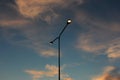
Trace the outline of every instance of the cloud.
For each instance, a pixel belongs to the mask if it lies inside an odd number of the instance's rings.
[[[24,18],[18,15],[17,16],[13,16],[11,15],[12,13],[13,12],[9,13],[4,13],[4,14],[0,12],[0,27],[7,27],[12,28],[18,26],[16,27],[20,26],[21,26],[21,27],[26,25],[31,24],[31,21]],[[15,15],[17,14],[15,13],[14,13]]]
[[[65,0],[46,0],[48,1],[42,0],[15,0],[15,2],[10,4],[11,3],[8,3],[7,7],[5,3],[3,4],[6,8],[5,10],[7,9],[11,11],[8,13],[7,14],[4,10],[2,13],[2,16],[0,13],[0,24],[4,29],[3,34],[6,40],[11,43],[17,45],[15,44],[20,45],[28,47],[34,50],[34,51],[42,56],[47,57],[55,57],[57,56],[57,52],[55,48],[51,46],[49,46],[49,41],[52,40],[53,34],[50,32],[53,32],[54,24],[46,24],[52,22],[52,20],[56,20],[58,17],[59,16],[63,16],[60,11],[60,13],[59,14],[59,10],[63,9],[67,10],[68,8],[70,9],[72,3],[83,4],[84,2],[84,0],[79,0],[69,1],[69,2]],[[20,39],[19,40],[16,38],[20,37]],[[6,28],[7,26],[7,30]],[[12,31],[13,29],[13,33]],[[17,30],[17,34],[16,32]],[[49,36],[50,35],[52,36]]]
[[[79,48],[88,52],[93,52],[97,53],[98,52],[104,48],[105,48],[105,46],[101,44],[97,43],[99,44],[95,44],[93,38],[95,37],[93,35],[87,34],[81,34],[79,40],[78,38],[78,43],[77,48]]]
[[[92,31],[85,33],[81,34],[78,40],[77,48],[78,48],[91,53],[102,54],[107,54],[107,57],[113,59],[119,59],[120,57],[120,53],[119,55],[120,51],[119,53],[120,49],[120,41],[119,36],[117,40],[116,38],[114,39],[109,39],[110,38],[108,36],[112,35],[111,34],[107,34],[107,36],[105,36],[106,34],[105,35],[101,33],[99,34],[100,33],[95,31],[91,32]],[[105,39],[105,37],[107,38],[110,40]]]
[[[42,50],[41,53],[42,56],[49,57],[57,56],[58,55],[56,50],[54,49],[50,49],[48,50]]]
[[[120,57],[120,39],[116,39],[118,40],[115,40],[111,42],[112,44],[111,43],[109,47],[106,51],[106,53],[107,53],[109,58],[115,59],[119,59]]]
[[[64,80],[75,80],[68,75],[69,74],[64,73],[61,74],[61,79]]]
[[[93,31],[92,33],[90,32],[81,34],[78,40],[77,47],[79,49],[81,49],[88,52],[98,54],[106,54],[108,58],[113,59],[119,59],[120,57],[120,41],[119,37],[117,37],[114,39],[110,39],[111,34],[107,34],[107,37],[105,33],[103,34],[104,33],[96,34],[99,33],[100,32]],[[93,34],[94,32],[95,34]]]
[[[0,25],[3,26],[20,26],[30,24],[30,22],[26,20],[21,20],[23,19],[19,20],[21,19],[18,19],[14,20],[0,20]]]
[[[44,25],[44,27],[40,27],[36,25],[32,22],[31,23],[28,21],[28,23],[26,21],[24,24],[24,20],[17,20],[19,21],[15,20],[14,21],[10,20],[7,20],[7,21],[3,23],[2,21],[1,24],[0,24],[2,28],[2,35],[4,36],[4,40],[5,39],[10,43],[14,45],[18,45],[27,47],[34,50],[37,53],[42,56],[47,57],[55,57],[57,56],[57,52],[56,49],[49,45],[49,41],[50,41],[52,37],[52,33],[51,36],[47,36],[49,35],[51,30],[52,30],[52,27],[47,27],[46,29]],[[31,24],[27,24],[29,23],[30,23]],[[19,40],[18,38],[19,36]]]
[[[59,16],[63,16],[62,14],[57,11],[58,10],[64,9],[66,10],[70,8],[68,7],[72,7],[69,9],[72,11],[74,5],[75,7],[74,3],[78,5],[84,4],[86,1],[87,0],[73,0],[69,1],[65,0],[46,0],[48,1],[42,0],[15,0],[15,2],[17,6],[16,10],[22,15],[27,18],[35,19],[37,18],[38,20],[38,18],[47,22],[48,23],[49,23],[56,20]]]
[[[29,47],[29,48],[34,50],[37,53],[42,56],[47,57],[53,57],[57,56],[57,52],[55,48],[50,48],[53,46],[49,46],[49,40],[51,40],[52,35],[52,33],[50,37],[49,35],[50,33],[53,29],[53,26],[52,28],[50,24],[49,27],[46,23],[46,25],[40,25],[40,26],[38,25],[43,23],[42,22],[36,23],[38,22],[30,19],[24,18],[24,17],[14,13],[15,15],[16,16],[10,15],[12,16],[8,16],[13,13],[7,14],[8,13],[1,14],[0,12],[0,26],[2,30],[2,34],[6,40],[10,43],[14,45],[17,45]]]
[[[57,70],[58,72],[58,68],[57,67],[53,65],[49,65],[47,64],[45,68],[46,68],[46,71],[42,71],[30,70],[26,70],[24,71],[33,76],[33,80],[36,80],[43,77],[53,77],[57,75],[58,74]]]
[[[118,68],[111,66],[107,66],[109,67],[106,67],[101,75],[93,77],[93,79],[91,80],[120,80],[120,72],[119,74],[120,70]]]
[[[52,78],[58,75],[58,67],[54,65],[49,65],[47,64],[45,68],[47,70],[44,71],[40,70],[42,71],[32,70],[25,70],[25,72],[31,75],[32,75],[33,80],[35,80],[46,77]],[[65,80],[74,80],[72,78],[68,77],[68,75],[64,73],[63,75],[62,73],[62,79]]]
[[[120,57],[120,53],[119,55],[120,51],[120,40],[119,36],[117,36],[115,37],[112,33],[106,33],[106,30],[105,32],[98,29],[97,29],[95,30],[94,30],[84,33],[80,35],[78,40],[77,47],[79,49],[81,49],[88,52],[98,54],[106,54],[108,58],[113,59],[119,59]],[[114,36],[114,38],[112,38],[113,36]]]
[[[35,76],[33,76],[33,80],[35,80],[42,77],[41,75],[43,75],[45,73],[41,71],[39,72],[40,71],[29,70],[24,71],[30,74]]]
[[[52,28],[43,29],[45,28],[39,27],[41,28],[35,27],[29,27],[23,30],[22,31],[25,36],[26,37],[28,42],[31,42],[27,45],[30,45],[28,47],[32,48],[32,49],[42,56],[47,57],[56,57],[57,56],[57,52],[56,49],[51,46],[50,47],[49,41],[51,40],[51,36],[50,38],[49,33],[51,30],[50,29]],[[52,34],[51,35],[52,37]]]
[[[83,30],[84,28],[84,32],[80,33],[80,34],[77,41],[77,48],[78,48],[85,51],[92,53],[99,54],[103,54],[107,55],[108,58],[113,59],[120,59],[120,54],[119,56],[120,50],[120,41],[119,43],[120,35],[119,37],[120,30],[119,26],[120,26],[118,14],[115,13],[120,13],[120,12],[116,10],[120,8],[113,6],[113,5],[115,2],[118,6],[117,1],[112,1],[112,0],[108,3],[107,1],[101,0],[96,1],[92,0],[88,0],[85,4],[81,5],[78,9],[79,9],[76,13],[76,20],[82,28]],[[105,4],[101,7],[100,3],[104,3]],[[115,8],[114,9],[112,8],[111,7],[111,6]],[[104,8],[105,7],[107,8]]]
[[[7,26],[12,29],[13,27],[10,26],[19,26],[23,28],[15,28],[21,32],[20,34],[24,36],[26,38],[23,40],[15,41],[15,39],[13,35],[8,37],[8,41],[11,41],[18,44],[19,45],[24,44],[22,45],[28,46],[34,50],[41,55],[44,56],[48,57],[49,56],[57,56],[57,52],[56,49],[52,48],[48,48],[50,47],[52,47],[45,43],[50,41],[53,35],[51,32],[53,31],[55,27],[52,26],[54,25],[48,24],[50,25],[45,24],[44,26],[44,22],[38,20],[35,18],[40,18],[40,20],[47,21],[45,22],[49,23],[53,20],[55,20],[59,17],[57,16],[65,16],[61,12],[66,10],[72,12],[72,15],[75,16],[76,21],[78,24],[86,29],[86,31],[79,35],[77,42],[78,40],[77,48],[78,48],[91,53],[107,54],[107,57],[112,59],[116,59],[120,58],[119,52],[119,35],[120,31],[119,24],[120,26],[118,14],[116,13],[120,13],[119,10],[119,8],[112,5],[112,1],[110,0],[110,3],[109,3],[105,0],[96,0],[98,1],[92,0],[73,0],[69,1],[65,0],[46,0],[48,1],[42,0],[15,0],[15,4],[11,4],[14,5],[14,9],[12,9],[13,12],[15,8],[18,12],[19,13],[15,12],[17,13],[11,17],[2,17],[0,20],[0,25],[5,26]],[[102,7],[101,6],[99,3],[104,3]],[[8,31],[9,32],[5,31],[5,34],[8,33],[10,34],[8,29]],[[114,9],[110,7],[111,5],[115,8],[116,9]],[[51,38],[49,37],[50,33],[52,34]],[[68,11],[67,14],[68,15],[69,15]],[[8,15],[7,12],[6,15]]]
[[[71,78],[65,78],[62,80],[74,80]]]
[[[54,7],[57,6],[61,5],[60,6],[63,4],[63,0],[56,0],[58,1],[54,0],[46,0],[48,1],[42,0],[16,0],[16,4],[18,8],[17,8],[21,15],[23,15],[25,17],[34,19],[35,18],[39,18],[49,23],[54,19],[52,18],[56,19],[59,15],[54,11]]]
[[[38,27],[33,25],[33,24],[28,25],[27,23],[26,27],[24,23],[23,22],[23,26],[19,24],[14,25],[16,24],[15,23],[11,24],[10,23],[6,25],[6,22],[3,27],[1,28],[3,28],[2,33],[5,39],[10,43],[14,45],[26,46],[27,47],[34,50],[35,52],[42,56],[47,57],[55,57],[57,56],[57,52],[56,49],[49,45],[49,41],[51,40],[50,38],[52,37],[48,36],[50,31],[46,29],[51,29],[49,28],[45,29],[44,28],[42,29],[42,27]],[[19,36],[19,41],[18,39]],[[49,33],[46,33],[47,32]],[[44,31],[43,30],[44,29]]]
[[[45,43],[49,42],[51,36],[48,36],[51,34],[49,33],[53,31],[53,25],[49,24],[47,25],[46,23],[44,26],[44,22],[37,21],[36,17],[37,18],[41,18],[39,19],[45,21],[50,24],[51,20],[56,20],[56,19],[59,15],[58,11],[57,13],[56,11],[56,7],[59,8],[58,10],[62,8],[66,8],[67,9],[68,5],[69,7],[71,3],[76,2],[80,4],[84,3],[83,2],[83,0],[79,0],[69,1],[69,2],[65,0],[46,0],[48,1],[42,0],[15,0],[15,4],[11,4],[12,6],[12,8],[16,9],[18,11],[17,15],[10,17],[6,14],[7,15],[7,20],[1,20],[1,25],[8,26],[10,26],[9,28],[10,29],[14,29],[11,26],[18,26],[23,27],[21,28],[15,28],[15,29],[21,33],[18,34],[14,33],[7,29],[4,34],[9,34],[9,38],[8,35],[5,36],[8,41],[10,41],[15,44],[22,45],[24,45],[31,48],[41,55],[46,57],[50,57],[57,56],[57,52],[56,49],[48,47],[52,47]],[[16,41],[16,40],[15,36],[19,36],[17,35],[21,35],[26,38]],[[15,19],[13,18],[12,20],[12,17],[15,17]],[[6,17],[2,17],[5,18],[6,18]],[[17,20],[16,18],[17,16]],[[21,18],[22,16],[22,20]]]

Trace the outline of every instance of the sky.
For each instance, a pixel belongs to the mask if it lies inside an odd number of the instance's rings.
[[[72,19],[72,22],[67,28],[64,32],[61,38],[61,80],[120,80],[120,22],[120,0],[0,0],[0,80],[58,80],[58,52],[58,46],[57,41],[52,45],[48,43],[60,34],[60,32],[66,24],[68,19]]]

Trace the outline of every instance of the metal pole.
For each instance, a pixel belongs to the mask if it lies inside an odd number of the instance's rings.
[[[59,35],[58,40],[58,80],[61,80],[61,76],[60,73],[61,75],[60,63],[61,60],[60,59],[61,54],[60,53],[60,39],[61,37]]]
[[[61,56],[60,52],[60,48],[61,44],[60,46],[61,36],[66,28],[67,28],[68,24],[72,23],[71,22],[71,19],[68,19],[67,23],[58,36],[59,37],[56,37],[53,41],[49,42],[53,44],[57,39],[58,41],[58,80],[61,80],[61,71],[60,67],[61,65],[60,64],[61,60],[60,56]]]

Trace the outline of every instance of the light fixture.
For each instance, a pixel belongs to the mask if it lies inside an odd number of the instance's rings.
[[[73,21],[70,19],[69,19],[67,20],[67,24],[69,24]]]

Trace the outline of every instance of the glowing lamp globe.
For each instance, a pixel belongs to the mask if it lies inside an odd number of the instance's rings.
[[[73,21],[70,19],[69,19],[67,20],[67,24],[69,24]]]

